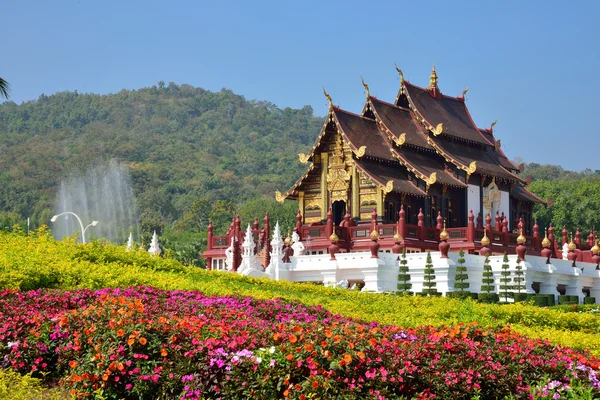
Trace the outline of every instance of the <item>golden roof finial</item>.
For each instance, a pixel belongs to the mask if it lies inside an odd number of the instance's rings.
[[[490,130],[493,130],[494,126],[497,124],[498,120],[496,120],[493,122],[492,123],[490,127]]]
[[[329,109],[330,111],[333,110],[333,104],[331,96],[326,92],[325,88],[323,88],[323,92],[325,96],[329,103]]]
[[[442,240],[443,241],[448,239],[449,237],[449,235],[447,231],[446,230],[446,223],[445,218],[443,224],[443,229],[441,233],[440,234],[440,240]]]
[[[438,82],[438,76],[435,69],[435,65],[433,65],[432,68],[432,72],[430,76],[430,82],[428,88],[429,89],[437,89],[438,87],[437,80]]]
[[[402,70],[395,64],[395,67],[397,71],[400,76],[400,80],[402,84],[404,82],[404,78]]]
[[[366,84],[362,76],[361,77],[362,84],[366,91],[366,98],[368,99],[370,96],[369,88],[368,84]]]
[[[526,242],[526,238],[523,235],[522,229],[519,230],[519,235],[516,240],[518,244],[522,245]]]
[[[291,231],[288,227],[288,232],[286,237],[284,241],[284,244],[288,245],[288,246],[292,244],[291,233]]]
[[[547,248],[551,246],[551,243],[548,238],[547,233],[547,228],[545,228],[545,236],[541,243],[541,244],[543,248]]]
[[[399,232],[397,232],[393,237],[394,242],[401,242],[403,239]]]
[[[599,247],[597,242],[591,249],[591,251],[592,255],[596,255],[600,253],[600,245]]]
[[[468,85],[465,90],[462,91],[462,97],[464,100],[465,96],[469,90],[469,89]]]
[[[571,231],[570,240],[570,241],[568,245],[568,250],[571,251],[575,251],[577,247],[573,240],[573,235]]]
[[[370,237],[370,239],[374,241],[380,239],[379,233],[378,233],[377,229],[375,229],[371,232]]]
[[[484,235],[481,240],[481,244],[486,247],[489,246],[490,242],[490,240],[487,236],[487,230],[488,229],[484,228]]]

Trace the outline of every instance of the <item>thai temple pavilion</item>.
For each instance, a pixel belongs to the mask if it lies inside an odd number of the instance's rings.
[[[437,250],[441,234],[448,239],[452,250],[463,249],[475,255],[489,241],[494,254],[514,254],[520,239],[532,254],[540,254],[542,243],[538,226],[532,219],[533,205],[545,202],[528,190],[525,181],[518,176],[519,168],[507,158],[493,132],[495,122],[488,128],[477,128],[466,106],[465,99],[466,89],[459,98],[443,94],[438,85],[438,77],[434,66],[426,88],[416,86],[405,80],[399,68],[400,87],[396,98],[391,103],[370,96],[368,85],[363,82],[367,97],[360,115],[336,107],[328,93],[329,110],[315,143],[308,153],[299,154],[300,162],[307,165],[306,173],[285,193],[276,192],[276,201],[296,200],[299,209],[294,230],[297,235],[296,240],[304,242],[308,254],[325,254],[333,241],[344,252],[365,251],[375,234],[383,252],[389,252],[405,246],[409,252]],[[239,218],[233,220],[226,236],[214,237],[209,224],[208,249],[202,256],[208,259],[208,268],[222,269],[231,259],[235,270],[240,260],[240,247],[244,239],[244,229]],[[265,257],[264,266],[269,266],[271,223],[267,214],[261,229],[257,218],[250,228],[256,243],[255,252]],[[548,230],[553,256],[560,254],[559,244],[554,241],[554,230],[551,225]],[[563,245],[566,240],[566,229],[562,236]]]
[[[518,176],[519,169],[506,157],[493,133],[494,124],[488,129],[477,128],[465,104],[466,89],[459,98],[443,94],[438,87],[438,78],[434,66],[427,89],[417,86],[404,79],[402,71],[398,69],[401,84],[396,99],[390,103],[370,96],[368,86],[363,82],[366,92],[366,102],[360,115],[342,109],[334,105],[328,94],[329,110],[318,138],[308,154],[299,154],[300,162],[309,165],[305,174],[284,194],[276,193],[276,200],[295,199],[306,224],[325,222],[328,210],[331,205],[335,226],[339,225],[348,210],[355,223],[370,221],[374,207],[381,223],[397,222],[398,213],[403,205],[407,224],[416,224],[421,210],[425,226],[436,227],[439,214],[450,228],[467,226],[468,211],[472,210],[481,225],[487,214],[494,220],[497,214],[502,220],[506,215],[509,230],[513,231],[522,217],[524,233],[532,233],[532,205],[544,202],[526,188],[525,181]]]

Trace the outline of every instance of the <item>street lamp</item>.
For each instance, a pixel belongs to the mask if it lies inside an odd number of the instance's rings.
[[[78,215],[72,212],[63,212],[63,213],[56,215],[55,215],[51,218],[51,222],[55,223],[59,216],[68,215],[73,215],[78,221],[80,225],[81,229],[81,236],[82,244],[85,244],[85,231],[91,226],[95,226],[97,225],[99,221],[92,221],[91,223],[84,227],[82,222]]]

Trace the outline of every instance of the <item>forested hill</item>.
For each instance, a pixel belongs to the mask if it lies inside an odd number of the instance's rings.
[[[57,185],[61,177],[72,171],[84,171],[97,161],[114,158],[129,164],[140,210],[144,218],[171,222],[181,217],[196,198],[203,197],[212,202],[219,199],[232,200],[237,204],[249,199],[267,196],[273,198],[275,189],[286,190],[303,172],[304,167],[298,161],[297,154],[312,144],[321,127],[322,119],[315,117],[309,105],[301,109],[279,108],[268,102],[250,101],[227,90],[213,92],[188,85],[162,84],[157,86],[107,95],[83,94],[63,92],[18,105],[10,101],[0,105],[0,219],[16,221],[28,216],[36,223],[46,223],[51,215]]]
[[[286,190],[302,175],[305,167],[298,162],[297,154],[308,150],[321,128],[322,118],[314,116],[311,107],[281,109],[268,102],[250,101],[227,90],[213,92],[187,85],[165,84],[160,82],[157,86],[107,95],[81,94],[74,92],[63,92],[18,105],[12,102],[0,104],[0,230],[31,217],[34,226],[49,222],[60,179],[72,172],[83,172],[95,163],[113,158],[129,164],[144,232],[173,226],[181,232],[205,232],[207,217],[214,219],[218,231],[225,230],[233,213],[239,213],[248,219],[269,209],[283,222],[293,224],[294,204],[279,206],[272,201],[275,190]],[[600,226],[600,171],[571,172],[554,165],[532,164],[527,165],[522,176],[534,178],[530,188],[544,199],[552,198],[552,208],[537,207],[535,213],[542,227],[552,221],[557,225],[587,228]]]

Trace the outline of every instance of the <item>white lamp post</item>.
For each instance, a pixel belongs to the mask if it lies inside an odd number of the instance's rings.
[[[73,215],[78,221],[80,225],[81,229],[81,235],[82,243],[85,244],[85,231],[91,226],[95,226],[97,225],[99,221],[92,221],[91,223],[84,227],[82,222],[78,215],[72,212],[63,212],[63,213],[56,215],[53,216],[51,220],[54,224],[58,218],[59,217],[65,215]]]

